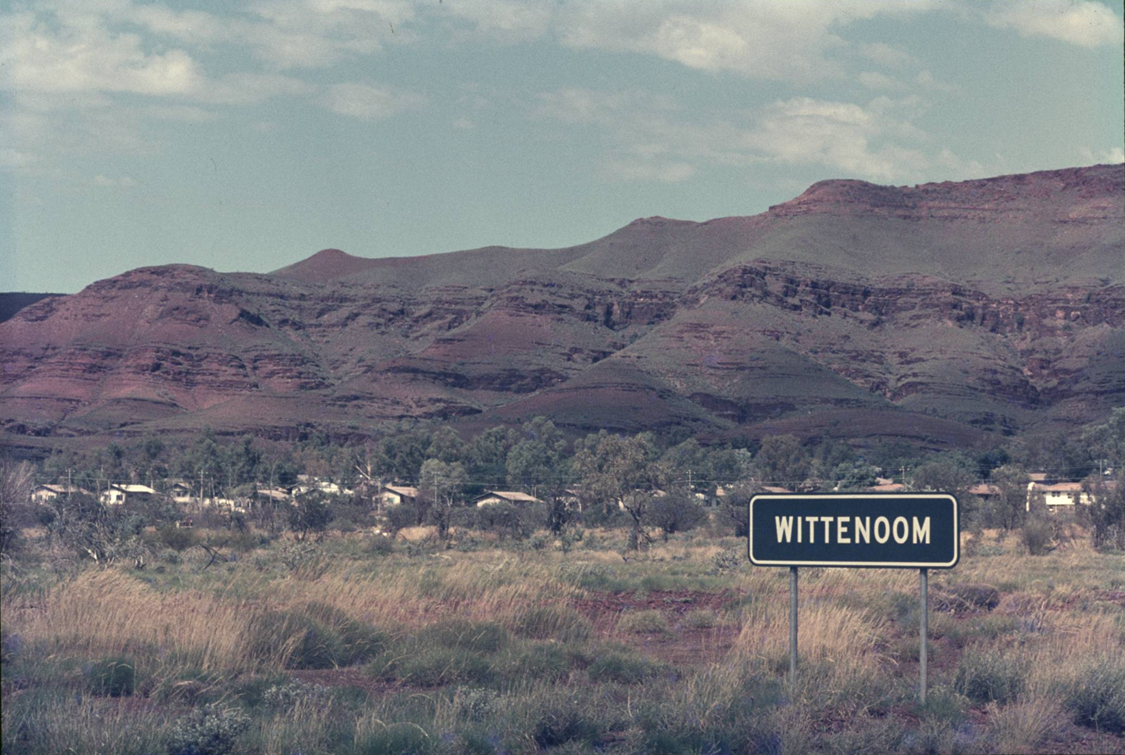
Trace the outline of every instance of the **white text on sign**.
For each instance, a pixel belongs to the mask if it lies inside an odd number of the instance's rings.
[[[895,543],[902,544],[908,542],[929,544],[931,535],[930,517],[912,517],[910,522],[906,517],[896,517],[892,520],[888,517],[830,516],[774,516],[778,543],[816,543],[818,524],[821,530],[821,543],[858,544],[884,544],[893,539]]]

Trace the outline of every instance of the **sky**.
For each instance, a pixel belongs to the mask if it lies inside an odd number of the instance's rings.
[[[225,271],[268,272],[332,246],[362,257],[418,255],[486,246],[562,247],[597,239],[637,218],[656,215],[696,221],[762,212],[825,178],[854,178],[896,186],[1125,161],[1122,3],[1093,0],[713,0],[425,0],[265,0],[147,3],[124,0],[6,0],[0,4],[0,291],[69,292],[136,267],[184,262]]]

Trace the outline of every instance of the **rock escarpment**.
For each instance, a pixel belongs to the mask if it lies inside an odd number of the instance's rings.
[[[289,439],[313,424],[341,433],[364,434],[393,419],[432,418],[482,425],[547,414],[574,431],[684,427],[713,435],[783,431],[853,438],[893,435],[940,444],[971,444],[985,434],[1073,426],[1098,419],[1125,400],[1125,175],[1121,166],[1099,166],[959,183],[887,188],[853,181],[824,182],[761,215],[695,223],[648,217],[590,244],[559,250],[484,249],[414,258],[364,259],[331,249],[271,274],[224,273],[183,265],[139,269],[93,284],[77,295],[38,300],[0,325],[0,426],[7,445],[48,444],[61,437],[192,431],[204,426]]]

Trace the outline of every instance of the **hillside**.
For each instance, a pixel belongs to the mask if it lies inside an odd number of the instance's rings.
[[[968,445],[994,434],[1072,427],[1101,418],[1125,397],[1125,169],[1118,164],[904,188],[844,180],[817,183],[800,196],[759,215],[692,222],[646,217],[591,243],[564,249],[520,250],[496,247],[419,257],[368,259],[329,249],[269,274],[227,273],[180,265],[138,269],[91,285],[78,294],[37,301],[0,325],[2,443],[29,449],[73,437],[215,429],[291,439],[312,425],[359,436],[390,420],[412,417],[454,420],[468,429],[547,413],[573,431],[683,427],[708,435],[786,431],[859,439],[892,436],[933,445]]]

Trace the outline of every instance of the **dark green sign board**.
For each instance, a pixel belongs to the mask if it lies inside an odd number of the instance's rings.
[[[895,568],[953,568],[959,559],[960,527],[958,503],[952,495],[899,493],[881,494],[766,494],[754,496],[749,504],[749,558],[755,566],[800,566]]]

